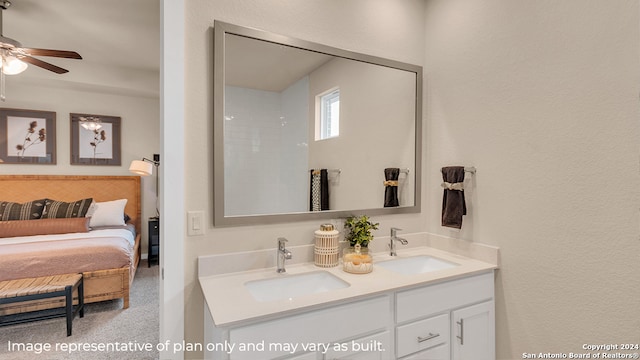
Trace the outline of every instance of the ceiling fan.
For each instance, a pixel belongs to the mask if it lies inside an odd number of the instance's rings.
[[[73,51],[42,49],[22,47],[21,43],[13,39],[6,37],[2,34],[2,13],[11,6],[11,2],[7,0],[0,0],[0,57],[3,59],[0,65],[3,74],[12,75],[20,73],[26,69],[28,63],[53,72],[59,74],[67,73],[68,70],[38,59],[32,56],[43,56],[74,59],[83,59],[78,53]]]

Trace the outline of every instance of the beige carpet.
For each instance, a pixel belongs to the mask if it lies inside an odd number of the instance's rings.
[[[73,322],[73,335],[66,337],[66,320],[62,318],[51,319],[22,324],[0,327],[0,360],[24,360],[109,359],[158,359],[157,344],[159,339],[158,274],[159,266],[148,268],[146,261],[141,261],[132,286],[129,310],[122,310],[122,299],[86,305],[84,318],[76,317]],[[153,348],[150,352],[146,348]],[[105,350],[108,346],[110,351]]]

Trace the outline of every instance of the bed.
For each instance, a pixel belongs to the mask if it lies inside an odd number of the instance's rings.
[[[82,272],[84,277],[84,293],[85,303],[89,303],[123,298],[123,308],[129,307],[129,289],[134,277],[140,258],[141,205],[140,200],[140,176],[80,176],[58,175],[0,175],[0,201],[23,203],[38,199],[53,199],[65,202],[73,202],[80,199],[91,198],[96,202],[110,202],[121,199],[127,199],[124,212],[129,218],[128,223],[131,231],[126,235],[128,230],[103,228],[90,232],[92,239],[82,239],[82,235],[72,234],[39,235],[28,237],[0,237],[0,269],[4,268],[0,277],[8,279],[26,277],[52,275],[67,273]],[[63,306],[63,299],[49,299],[0,306],[0,316]],[[31,246],[32,252],[25,253],[24,246]],[[114,246],[105,246],[106,242],[113,242]],[[81,251],[76,255],[69,255],[73,251]],[[127,249],[126,257],[121,253]]]

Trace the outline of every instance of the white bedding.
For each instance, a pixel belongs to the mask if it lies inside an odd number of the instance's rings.
[[[73,240],[73,239],[88,238],[115,237],[125,238],[130,244],[133,247],[135,243],[135,239],[132,232],[124,228],[122,229],[107,229],[93,230],[83,233],[73,233],[49,235],[41,235],[17,237],[5,238],[0,239],[0,245],[11,244],[21,244],[46,241]]]

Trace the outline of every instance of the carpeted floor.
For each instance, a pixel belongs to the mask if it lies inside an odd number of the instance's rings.
[[[159,341],[158,266],[148,267],[143,259],[138,269],[131,289],[130,308],[122,310],[122,299],[86,305],[84,318],[76,317],[73,322],[73,335],[66,337],[66,320],[62,318],[51,319],[22,324],[0,327],[0,360],[46,360],[89,359],[93,360],[108,359],[158,359],[157,345]],[[110,347],[109,351],[104,349]]]

